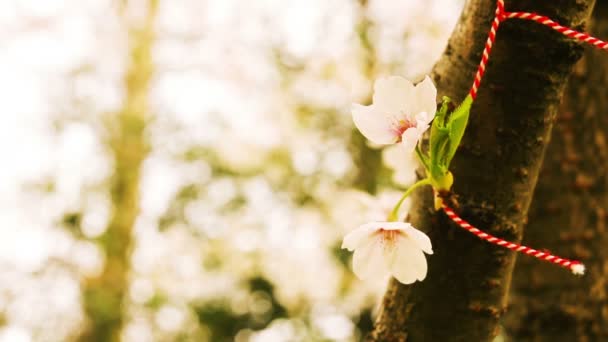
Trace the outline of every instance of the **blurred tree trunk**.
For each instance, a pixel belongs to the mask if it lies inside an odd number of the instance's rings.
[[[148,110],[148,93],[152,70],[151,50],[154,36],[154,23],[158,0],[150,0],[147,14],[140,27],[132,27],[129,32],[130,62],[125,78],[125,96],[123,110],[110,118],[108,128],[110,136],[110,146],[114,157],[115,169],[111,184],[111,196],[113,204],[113,213],[106,232],[101,236],[99,241],[103,248],[106,256],[104,269],[98,277],[86,280],[84,284],[84,304],[90,323],[80,339],[84,341],[119,341],[122,324],[125,298],[128,288],[129,261],[133,227],[139,212],[139,191],[140,169],[148,149],[145,134],[145,127]]]
[[[379,177],[383,167],[381,153],[378,149],[371,148],[368,144],[367,139],[354,127],[353,127],[349,145],[354,147],[352,152],[357,169],[357,173],[354,182],[354,186],[371,194],[375,194],[377,190]],[[362,67],[364,75],[372,83],[378,71],[377,54],[376,48],[370,36],[370,28],[374,27],[368,16],[368,0],[359,0],[359,22],[356,27],[357,38],[363,52],[363,63]],[[362,102],[369,105],[372,101],[371,90],[367,98]]]
[[[458,210],[465,219],[494,235],[513,241],[520,240],[551,128],[567,78],[574,64],[582,54],[582,47],[547,27],[530,21],[510,20],[501,25],[484,81],[472,110],[470,123],[459,152],[453,162],[452,169],[455,176],[454,193],[459,196],[460,206]],[[410,218],[413,225],[427,232],[431,238],[435,254],[428,257],[429,273],[425,281],[409,286],[401,285],[393,279],[389,284],[371,341],[490,341],[499,333],[499,321],[505,310],[515,256],[512,252],[489,244],[450,223],[443,213],[433,211],[430,189],[423,189],[415,193]],[[446,95],[458,101],[465,97],[472,82],[495,9],[495,0],[468,0],[443,56],[434,67],[433,76],[441,95]],[[594,0],[514,0],[506,2],[506,10],[534,11],[551,17],[565,25],[580,27],[590,13]]]
[[[583,259],[587,267],[587,275],[580,279],[552,267],[524,258],[518,260],[514,278],[510,311],[505,320],[506,329],[514,341],[608,341],[608,233],[606,229],[606,218],[608,207],[608,99],[605,95],[608,88],[608,54],[604,51],[588,48],[582,60],[576,65],[574,74],[570,78],[558,119],[540,176],[529,218],[524,241],[533,245],[544,246],[553,251]],[[591,31],[598,37],[608,38],[608,2],[598,2],[594,11]]]

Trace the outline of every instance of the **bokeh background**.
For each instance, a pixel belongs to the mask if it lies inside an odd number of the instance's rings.
[[[370,329],[386,280],[358,281],[350,270],[350,254],[339,248],[344,234],[370,219],[380,219],[413,177],[408,162],[368,144],[351,124],[350,103],[369,103],[374,78],[394,73],[416,80],[428,72],[442,51],[461,10],[462,0],[304,0],[0,0],[0,342],[62,341],[357,341]]]

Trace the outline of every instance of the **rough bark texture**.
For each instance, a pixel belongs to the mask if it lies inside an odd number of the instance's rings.
[[[553,267],[522,258],[518,260],[514,279],[510,311],[505,320],[506,329],[514,341],[608,341],[608,235],[606,224],[608,205],[608,99],[605,94],[608,87],[608,53],[588,47],[583,58],[576,66],[568,85],[536,189],[524,241],[534,245],[543,246],[558,253],[583,259],[588,269],[585,277],[577,278]],[[608,2],[598,2],[594,11],[591,32],[598,37],[608,38]]]
[[[578,45],[546,27],[532,22],[513,20],[501,24],[486,76],[472,110],[470,123],[459,151],[451,167],[455,176],[454,193],[459,196],[460,206],[458,210],[465,219],[496,236],[515,241],[520,239],[553,121],[567,77],[583,51]],[[435,254],[429,257],[429,272],[425,281],[409,286],[404,286],[392,280],[385,296],[375,329],[370,338],[377,341],[490,341],[498,332],[498,323],[505,309],[514,261],[513,253],[482,241],[448,222],[444,214],[432,210],[430,189],[423,189],[414,195],[410,221],[417,227],[427,232],[432,240]],[[432,73],[440,93],[459,101],[464,98],[472,82],[495,8],[495,0],[469,0],[466,5],[445,52]],[[593,0],[515,0],[506,2],[507,10],[532,11],[548,15],[566,25],[580,28],[592,9]]]
[[[157,0],[150,0],[148,14],[141,28],[134,28],[130,33],[130,65],[125,78],[125,101],[122,110],[109,120],[110,146],[114,157],[115,171],[111,183],[111,195],[113,206],[113,213],[106,232],[98,239],[106,255],[104,269],[99,276],[85,281],[83,285],[84,307],[89,319],[89,325],[80,337],[81,341],[93,342],[97,341],[110,342],[120,341],[120,335],[123,322],[123,308],[128,288],[129,261],[133,227],[139,211],[139,182],[141,165],[146,156],[148,148],[144,130],[148,112],[148,90],[152,73],[152,50],[154,20],[157,7]]]

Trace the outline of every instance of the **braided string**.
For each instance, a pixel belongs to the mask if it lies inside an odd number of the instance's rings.
[[[478,89],[480,85],[486,69],[486,65],[489,59],[491,50],[495,40],[497,31],[500,24],[506,17],[504,15],[504,4],[503,0],[498,0],[497,3],[494,20],[493,20],[485,45],[484,49],[482,53],[482,57],[477,70],[474,81],[469,93],[473,100],[475,100],[477,93]]]
[[[535,13],[523,12],[507,12],[504,8],[504,0],[497,0],[495,14],[488,35],[479,65],[471,88],[469,94],[474,101],[486,70],[492,48],[496,38],[497,31],[501,22],[508,19],[514,19],[531,20],[547,26],[570,38],[586,43],[601,49],[608,49],[608,42],[603,41],[583,32],[576,31],[568,27],[563,26],[549,18]],[[473,226],[461,218],[449,207],[443,202],[442,207],[447,216],[460,227],[475,235],[479,238],[496,245],[518,252],[535,257],[541,260],[553,263],[566,268],[570,269],[573,274],[580,275],[584,274],[585,270],[585,266],[579,261],[566,259],[522,245],[501,239],[486,233]]]
[[[469,95],[475,100],[480,85],[486,70],[487,64],[489,60],[491,51],[495,41],[498,28],[501,22],[510,19],[515,19],[530,20],[547,26],[570,38],[586,43],[601,49],[608,49],[608,42],[603,41],[588,34],[563,26],[546,16],[528,12],[511,12],[505,11],[504,4],[504,0],[497,0],[496,8],[494,17],[477,70],[472,87],[470,88]]]
[[[486,233],[473,226],[461,218],[449,207],[444,203],[442,207],[447,216],[460,227],[466,230],[481,239],[496,245],[537,258],[541,260],[551,262],[560,266],[570,269],[573,274],[580,275],[584,274],[585,268],[581,262],[558,257],[547,252],[543,252],[526,246],[504,240]]]
[[[569,37],[589,44],[601,49],[608,49],[608,43],[594,37],[586,33],[577,31],[561,25],[546,16],[542,16],[535,13],[521,12],[506,12],[505,15],[510,19],[520,19],[531,20],[547,26]]]

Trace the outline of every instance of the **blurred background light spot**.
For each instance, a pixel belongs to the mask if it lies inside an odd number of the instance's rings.
[[[3,95],[0,122],[0,276],[0,341],[71,341],[89,327],[91,289],[110,257],[125,258],[123,267],[109,269],[105,296],[124,291],[123,307],[108,308],[125,322],[120,333],[123,341],[356,341],[372,324],[375,305],[385,288],[386,279],[359,283],[350,270],[351,257],[339,248],[342,236],[365,221],[383,218],[399,195],[396,187],[412,178],[395,166],[405,163],[368,146],[352,126],[350,103],[369,101],[374,77],[393,73],[416,79],[427,73],[443,49],[463,1],[441,0],[300,1],[292,0],[161,0],[149,37],[152,66],[146,64],[147,35],[137,29],[146,22],[150,0],[44,0],[0,0],[0,91]],[[136,220],[125,236],[116,239],[108,225],[127,216]],[[140,174],[120,167],[131,158],[144,158]],[[138,193],[126,203],[119,200],[127,187],[124,182],[138,186]],[[140,105],[145,104],[145,120],[123,120]],[[137,93],[139,80],[149,84]]]
[[[180,328],[183,323],[185,319],[183,311],[173,306],[165,305],[159,309],[155,316],[155,320],[157,324],[162,330],[169,331],[176,331]]]
[[[33,341],[29,333],[26,329],[16,326],[8,326],[4,327],[0,329],[0,342],[29,342]]]

